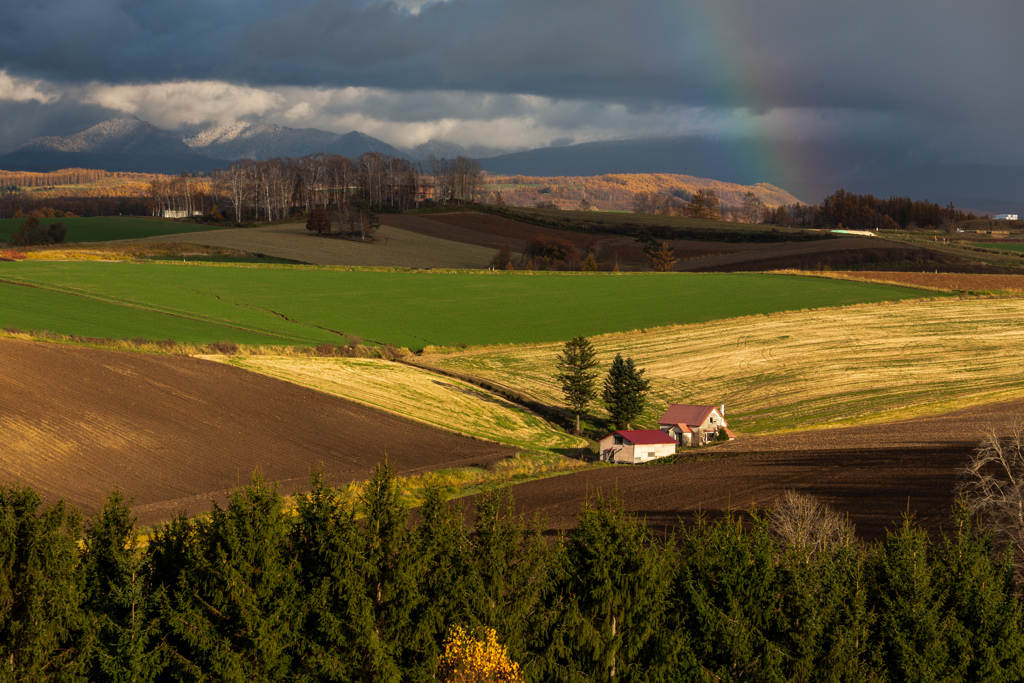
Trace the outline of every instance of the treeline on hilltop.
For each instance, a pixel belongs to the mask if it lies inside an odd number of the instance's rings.
[[[973,213],[966,213],[950,205],[944,206],[927,201],[912,200],[907,197],[878,198],[871,195],[857,195],[841,189],[824,199],[820,205],[799,204],[765,210],[762,214],[762,222],[771,225],[826,229],[886,230],[907,229],[948,229],[954,222],[977,219]]]
[[[124,196],[96,196],[84,191],[85,196],[35,196],[35,192],[24,192],[16,181],[39,182],[38,176],[68,180],[86,176],[78,168],[46,174],[11,174],[0,187],[0,217],[43,216],[47,212],[70,212],[82,216],[127,214],[160,216],[167,212],[190,217],[204,215],[221,221],[226,217],[236,222],[286,219],[296,215],[308,215],[317,207],[333,208],[344,220],[352,206],[360,202],[376,210],[403,210],[427,203],[444,204],[471,201],[478,195],[483,176],[478,161],[464,157],[451,159],[431,157],[424,165],[378,152],[366,152],[354,160],[338,155],[315,154],[299,158],[278,158],[261,161],[244,160],[233,163],[228,169],[201,174],[183,173],[177,176],[147,176],[148,181],[140,195],[137,176],[123,179]],[[109,176],[98,174],[94,182]]]
[[[285,510],[276,490],[257,479],[204,518],[178,519],[158,529],[141,549],[126,501],[113,494],[98,515],[84,523],[61,505],[44,506],[34,491],[17,486],[0,489],[0,666],[5,680],[65,680],[432,681],[446,635],[461,628],[473,635],[493,628],[527,681],[1021,680],[1024,676],[1024,627],[1012,564],[958,507],[948,536],[935,541],[908,519],[877,544],[858,544],[842,517],[805,498],[792,494],[770,513],[695,520],[664,541],[612,501],[598,500],[584,509],[574,530],[550,543],[515,517],[509,495],[494,491],[481,497],[472,525],[433,488],[414,519],[401,502],[394,476],[381,466],[354,503],[347,502],[317,476],[294,510]]]

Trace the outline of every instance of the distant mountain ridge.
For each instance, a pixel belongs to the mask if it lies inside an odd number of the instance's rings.
[[[0,169],[28,171],[48,171],[72,167],[175,174],[184,171],[206,171],[227,167],[236,160],[300,157],[321,152],[355,159],[365,152],[374,151],[415,161],[425,161],[430,155],[452,158],[462,155],[478,159],[485,171],[499,174],[541,176],[593,176],[606,174],[657,173],[682,174],[745,185],[767,183],[786,190],[806,202],[816,203],[839,188],[882,197],[904,196],[995,213],[1024,213],[1024,166],[947,165],[920,161],[913,149],[893,143],[853,141],[791,141],[774,146],[746,138],[721,139],[697,136],[595,142],[506,153],[486,147],[465,148],[450,142],[432,141],[404,150],[357,131],[341,134],[309,128],[295,129],[272,124],[247,122],[167,131],[132,116],[118,116],[73,135],[35,138],[0,156]]]
[[[163,130],[132,115],[123,115],[100,123],[84,131],[68,136],[50,136],[35,138],[0,156],[0,168],[11,170],[46,171],[69,167],[91,167],[114,171],[131,171],[177,173],[182,170],[208,171],[218,167],[225,168],[235,161],[245,159],[296,158],[318,153],[337,154],[355,159],[365,152],[372,151],[414,161],[426,161],[431,154],[438,157],[475,156],[502,153],[502,149],[481,147],[467,149],[450,142],[432,141],[410,149],[401,149],[381,140],[357,131],[342,134],[310,128],[296,129],[274,124],[241,122],[225,125],[187,127],[178,131]]]
[[[79,133],[67,137],[55,136],[35,138],[15,148],[14,152],[84,153],[93,154],[111,153],[116,154],[132,154],[130,153],[180,155],[193,153],[190,147],[178,137],[133,116],[122,116],[102,122]]]

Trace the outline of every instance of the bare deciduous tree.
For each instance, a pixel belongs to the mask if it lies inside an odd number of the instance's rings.
[[[848,518],[811,495],[791,490],[786,490],[778,500],[770,514],[770,527],[774,535],[786,546],[803,551],[808,559],[821,552],[850,543],[854,534],[854,529]]]
[[[1008,544],[1013,549],[1018,580],[1024,579],[1024,422],[1019,417],[1013,424],[1007,437],[1001,438],[994,429],[988,432],[965,468],[959,490],[964,495],[969,509],[981,518],[998,539]]]

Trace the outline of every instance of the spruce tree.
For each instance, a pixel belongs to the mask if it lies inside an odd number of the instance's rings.
[[[354,507],[340,500],[336,491],[328,486],[320,474],[312,477],[310,493],[297,496],[297,519],[291,531],[291,547],[298,565],[300,613],[299,634],[300,644],[298,674],[314,680],[343,682],[365,680],[364,661],[375,659],[373,643],[367,643],[360,639],[372,629],[370,602],[363,589],[363,536],[359,530]]]
[[[562,354],[556,358],[556,378],[559,382],[568,407],[576,414],[576,433],[580,435],[580,415],[597,396],[596,380],[598,374],[592,370],[598,365],[595,348],[588,339],[582,336],[577,336],[565,343]]]
[[[673,552],[657,547],[645,522],[627,516],[617,502],[598,499],[595,505],[584,510],[559,557],[563,564],[556,589],[568,599],[562,615],[563,625],[553,633],[556,638],[563,638],[560,666],[549,673],[555,673],[559,668],[580,673],[586,680],[629,681],[647,680],[657,669],[658,640],[664,633],[664,614],[671,581]]]
[[[370,681],[399,680],[424,666],[422,639],[425,633],[415,619],[423,599],[419,587],[419,578],[423,565],[416,551],[408,526],[408,509],[400,498],[393,470],[386,463],[378,465],[359,497],[358,511],[363,515],[361,548],[363,569],[361,589],[369,612],[359,623],[365,630],[358,635],[368,657],[362,662]]]
[[[149,557],[139,549],[135,521],[127,503],[120,493],[114,492],[107,499],[98,515],[87,524],[82,559],[85,582],[85,598],[83,606],[94,631],[86,659],[87,675],[90,680],[145,682],[153,680],[161,669],[160,653],[156,650],[157,634],[152,588],[148,580]]]
[[[750,518],[750,531],[746,529],[743,520],[731,513],[714,525],[701,516],[694,525],[681,530],[679,540],[679,564],[668,610],[670,616],[668,629],[675,641],[669,651],[675,659],[671,663],[675,668],[704,670],[710,677],[725,680],[779,681],[785,679],[784,668],[787,654],[778,641],[783,625],[779,599],[781,591],[776,545],[768,533],[766,520],[753,513]]]
[[[943,586],[935,577],[931,543],[923,530],[915,526],[909,516],[905,516],[900,529],[889,532],[874,560],[873,587],[870,604],[879,617],[872,634],[874,663],[878,671],[889,680],[915,681],[962,680],[965,664],[950,655],[959,647],[950,642],[961,637],[962,631],[954,616],[944,611],[945,595]]]
[[[546,548],[538,532],[526,528],[521,518],[515,515],[511,492],[507,489],[486,491],[478,499],[476,505],[476,521],[470,537],[470,568],[467,587],[473,624],[494,628],[508,648],[510,656],[517,661],[523,661],[531,636],[531,622],[543,588]]]
[[[617,354],[605,380],[602,397],[606,404],[612,421],[617,429],[629,428],[631,422],[642,413],[645,406],[646,396],[650,389],[650,382],[642,377],[645,370],[636,368],[631,358],[622,359],[621,354]]]
[[[951,521],[952,533],[945,535],[936,555],[935,579],[946,599],[943,611],[951,617],[950,623],[956,625],[957,631],[949,640],[952,660],[966,663],[962,671],[963,680],[1024,680],[1024,617],[1014,581],[1014,567],[1010,550],[999,554],[994,547],[991,534],[981,532],[972,525],[972,515],[961,499],[955,506]]]
[[[52,506],[43,506],[39,493],[19,485],[0,487],[0,680],[39,681],[72,676],[78,671],[79,647],[85,626],[80,609],[81,591],[79,556],[76,546],[80,525],[79,515],[67,511],[62,501]]]
[[[295,559],[287,543],[290,523],[276,489],[255,475],[251,486],[232,492],[226,510],[215,504],[209,518],[193,520],[190,527],[176,527],[175,531],[187,533],[182,544],[187,560],[174,585],[166,586],[168,593],[162,605],[162,619],[168,642],[173,648],[169,674],[177,680],[210,679],[272,681],[288,678],[294,666],[296,632],[300,622]],[[174,538],[159,534],[154,541],[157,545],[178,543]],[[173,557],[173,553],[160,552],[164,557]]]
[[[423,566],[420,575],[420,589],[423,597],[415,619],[422,633],[422,655],[426,670],[432,670],[434,661],[442,655],[441,641],[451,624],[469,624],[474,622],[469,604],[472,566],[469,554],[469,544],[463,514],[447,504],[446,490],[440,486],[432,485],[427,487],[419,512],[422,519],[415,532],[415,545]]]
[[[777,625],[778,632],[773,638],[787,655],[783,670],[787,679],[797,681],[826,680],[870,680],[872,676],[869,660],[868,641],[871,616],[867,606],[867,579],[865,575],[863,553],[850,535],[846,544],[811,554],[806,547],[791,547],[784,550],[780,558],[777,579],[779,598],[780,620]]]

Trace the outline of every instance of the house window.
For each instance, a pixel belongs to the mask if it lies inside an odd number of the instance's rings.
[[[656,452],[652,451],[650,452],[648,452],[648,458],[652,458],[656,457]]]
[[[620,435],[616,435],[613,440],[614,445],[622,445],[623,443],[623,439]]]

